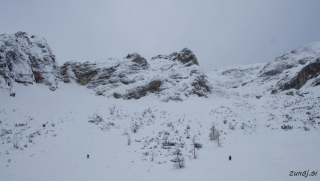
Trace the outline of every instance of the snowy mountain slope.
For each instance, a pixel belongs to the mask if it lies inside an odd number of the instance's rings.
[[[151,96],[144,97],[138,100],[126,100],[95,96],[90,89],[74,84],[61,84],[57,91],[52,92],[42,85],[37,84],[27,87],[20,85],[16,87],[21,93],[14,98],[2,93],[0,98],[4,103],[0,112],[1,128],[2,133],[0,151],[0,175],[3,180],[126,180],[174,180],[178,179],[191,180],[197,179],[208,180],[214,178],[222,180],[302,180],[302,176],[289,176],[290,171],[319,171],[319,159],[316,155],[320,148],[319,139],[319,118],[313,118],[317,124],[303,123],[311,114],[319,112],[319,100],[310,108],[312,101],[311,97],[319,97],[319,92],[304,95],[303,99],[298,95],[289,96],[276,94],[272,95],[268,94],[260,98],[237,96],[233,94],[221,97],[214,94],[210,95],[208,99],[193,97],[182,102],[163,102]],[[178,146],[181,150],[185,159],[185,168],[181,169],[175,168],[171,160],[175,157],[171,154]],[[209,139],[210,128],[213,124],[221,133],[220,142],[221,146],[215,141]],[[202,144],[202,148],[196,149],[197,158],[194,159],[192,148],[192,139],[195,135],[197,142]],[[292,129],[281,129],[283,124],[293,126]],[[318,180],[318,176],[308,176],[307,180]],[[289,99],[300,101],[288,106]],[[290,118],[282,115],[291,111]],[[228,155],[232,155],[232,161],[228,160]],[[13,144],[18,144],[16,149]],[[310,128],[305,130],[303,126]],[[86,158],[89,153],[90,159]],[[304,112],[309,111],[310,115]]]
[[[5,88],[14,93],[14,89],[13,85],[15,82],[25,84],[33,84],[34,82],[43,84],[48,85],[51,90],[56,90],[58,86],[58,81],[57,77],[59,74],[59,67],[51,50],[49,46],[46,42],[44,38],[38,37],[33,35],[31,36],[24,32],[18,32],[14,34],[4,34],[0,35],[0,84],[1,88]]]
[[[291,51],[290,53],[286,53],[281,56],[277,57],[274,61],[268,63],[259,73],[259,77],[263,77],[264,80],[273,79],[277,79],[277,83],[274,88],[273,93],[277,92],[279,90],[287,90],[292,88],[299,89],[310,79],[316,78],[319,74],[320,70],[320,42],[319,42],[306,45]],[[319,81],[317,78],[313,83],[314,86],[319,85]]]
[[[282,92],[278,84],[287,73],[291,77],[282,82],[289,81],[296,76],[306,67],[317,62],[317,43],[305,46],[308,53],[303,53],[303,48],[299,49],[299,58],[290,53],[292,61],[303,59],[303,55],[314,57],[301,66],[299,62],[296,66],[274,75],[262,75],[262,72],[268,72],[274,64],[287,64],[289,58],[285,59],[285,63],[278,60],[268,64],[238,65],[207,73],[203,73],[195,56],[187,49],[168,55],[160,55],[148,61],[135,52],[122,59],[110,59],[106,61],[80,63],[68,62],[62,66],[59,87],[56,91],[50,91],[44,84],[35,84],[28,86],[14,82],[15,91],[19,93],[14,97],[7,96],[7,89],[0,89],[0,180],[193,180],[197,179],[206,180],[319,180],[320,159],[317,155],[320,148],[320,87],[314,83],[318,78],[316,73],[308,77],[301,88],[293,87]],[[182,151],[185,167],[181,169],[176,167],[174,151],[178,148]],[[211,140],[212,125],[215,127],[215,135],[220,134],[219,139]],[[199,98],[201,91],[207,99]],[[198,146],[194,150],[193,137]],[[308,171],[308,175],[303,175],[303,171]],[[290,175],[291,171],[300,173]],[[230,154],[233,160],[227,160]],[[167,101],[180,99],[184,101]]]
[[[283,91],[295,92],[295,91],[300,89],[309,82],[313,82],[308,86],[315,86],[319,85],[320,63],[320,42],[317,42],[303,46],[291,51],[290,53],[286,53],[274,59],[275,60],[265,64],[245,65],[228,67],[223,69],[217,70],[207,73],[209,77],[209,81],[212,85],[219,92],[228,90],[230,92],[237,93],[248,92],[253,89],[259,97],[264,94],[275,93]],[[246,96],[244,93],[240,96]]]

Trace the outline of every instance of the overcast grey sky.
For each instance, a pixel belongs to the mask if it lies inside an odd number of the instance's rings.
[[[236,0],[232,1],[224,0],[92,0],[83,1],[76,0],[0,0],[0,34],[5,33],[12,34],[18,31],[24,31],[31,35],[38,35],[45,38],[56,56],[60,65],[69,60],[82,61],[104,60],[108,58],[123,58],[129,53],[137,52],[148,59],[159,54],[167,54],[179,51],[186,47],[190,48],[195,54],[201,67],[206,71],[236,64],[248,64],[272,61],[275,57],[305,44],[320,41],[320,0]]]

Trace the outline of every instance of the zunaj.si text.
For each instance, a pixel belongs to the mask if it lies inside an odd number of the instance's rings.
[[[309,175],[309,170],[306,171],[302,171],[304,172],[299,171],[301,172],[297,171],[298,172],[294,171],[290,171],[289,177],[290,176],[304,176],[306,178],[309,176],[317,176],[318,169],[317,171],[311,171]]]

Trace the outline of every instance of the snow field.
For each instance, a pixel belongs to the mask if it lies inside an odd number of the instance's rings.
[[[239,96],[229,94],[230,99],[213,94],[207,99],[194,97],[182,102],[160,102],[156,97],[150,96],[137,100],[118,100],[110,98],[95,96],[93,92],[81,86],[61,84],[58,90],[54,92],[47,90],[45,86],[36,84],[28,87],[16,85],[19,92],[14,99],[1,92],[1,129],[11,130],[13,134],[8,134],[4,137],[14,141],[14,134],[18,133],[19,149],[13,147],[13,143],[5,139],[4,144],[0,144],[0,174],[1,180],[172,180],[213,180],[300,180],[305,177],[297,176],[289,176],[290,171],[319,171],[320,159],[317,155],[320,148],[318,125],[313,128],[307,124],[311,131],[297,128],[302,125],[302,121],[290,121],[286,123],[295,126],[292,130],[285,131],[280,128],[283,123],[281,115],[287,109],[281,110],[284,98],[277,98],[279,108],[274,109],[273,100],[265,96],[260,99],[253,98],[243,99],[233,99]],[[175,147],[166,150],[161,147],[166,135],[169,141],[185,145],[181,148],[185,159],[185,167],[181,169],[175,168],[170,160],[174,158],[171,154]],[[217,142],[209,140],[208,133],[213,122],[218,130],[222,130],[221,138],[222,146],[218,147]],[[191,139],[195,134],[197,142],[204,144],[197,152],[197,159],[193,159],[192,153]],[[96,112],[104,120],[98,124],[88,122]],[[139,126],[138,132],[133,133],[131,129],[136,121]],[[306,118],[304,113],[292,114],[300,119]],[[319,180],[319,176],[307,177],[306,180]],[[27,136],[32,133],[36,133],[30,143]],[[269,112],[273,114],[276,119],[268,119]],[[23,123],[28,125],[15,127],[15,123]],[[128,136],[124,133],[130,134],[131,144],[128,146]],[[228,155],[232,155],[232,161],[228,160]],[[230,124],[235,126],[234,130],[230,129]],[[300,107],[309,102],[301,102]],[[154,160],[150,161],[154,152]],[[242,130],[242,123],[246,123]],[[222,120],[227,120],[226,125]],[[266,123],[271,123],[267,128]],[[90,158],[85,158],[88,153]],[[186,138],[189,133],[190,139]]]

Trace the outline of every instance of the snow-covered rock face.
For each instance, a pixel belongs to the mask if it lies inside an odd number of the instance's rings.
[[[320,42],[315,43],[303,46],[294,50],[289,53],[286,53],[278,57],[273,61],[266,64],[264,68],[259,72],[258,76],[266,80],[276,80],[278,81],[273,92],[274,93],[280,90],[285,90],[293,88],[299,89],[310,79],[316,78],[319,74],[320,70]],[[318,85],[317,80],[314,81],[314,85]]]
[[[310,80],[309,87],[320,86],[320,42],[315,43],[303,46],[283,55],[278,57],[273,61],[266,64],[260,64],[241,66],[234,66],[226,68],[210,73],[209,79],[199,66],[198,60],[190,49],[185,48],[179,52],[175,52],[168,55],[159,55],[148,60],[137,53],[129,54],[124,59],[111,58],[105,61],[87,62],[83,63],[75,62],[67,62],[59,68],[51,49],[43,38],[31,36],[23,32],[19,32],[12,35],[4,34],[0,36],[0,87],[10,90],[14,96],[13,83],[19,83],[27,85],[34,82],[44,84],[49,86],[51,90],[57,90],[59,79],[66,83],[77,83],[95,91],[96,95],[125,99],[137,99],[149,95],[154,95],[163,101],[176,100],[181,101],[191,96],[208,97],[208,93],[218,93],[220,96],[227,95],[229,91],[232,95],[241,95],[245,97],[260,97],[266,93],[270,93],[274,94],[280,91],[285,91],[289,89],[300,89]],[[249,95],[245,92],[252,92],[253,89],[254,94]]]
[[[320,42],[315,43],[303,46],[283,55],[278,57],[273,61],[266,64],[238,65],[228,67],[207,73],[209,82],[210,82],[213,88],[212,93],[220,96],[224,96],[228,97],[231,96],[250,98],[250,97],[259,99],[268,94],[274,94],[279,93],[281,96],[282,94],[293,95],[295,91],[296,94],[301,96],[313,87],[320,85]],[[304,87],[302,91],[300,89]],[[290,90],[295,89],[297,90]]]
[[[154,94],[164,101],[177,100],[181,101],[193,95],[207,97],[207,95],[210,91],[211,87],[206,79],[206,76],[199,66],[196,58],[192,51],[186,48],[181,51],[181,52],[168,55],[159,55],[153,58],[149,62],[139,54],[135,53],[127,55],[124,59],[110,59],[106,61],[78,63],[79,62],[68,62],[61,66],[61,73],[62,79],[65,83],[76,82],[89,88],[94,89],[97,95],[101,95],[118,98],[129,99],[138,99],[149,94]]]
[[[58,81],[57,77],[59,73],[59,67],[51,50],[49,46],[46,42],[44,38],[38,37],[33,35],[31,36],[24,32],[18,32],[14,34],[4,34],[0,35],[0,86],[8,89],[12,90],[14,82],[25,84],[33,84],[33,82],[44,84],[49,86],[51,90],[56,90],[58,86]]]
[[[307,86],[311,86],[312,87],[320,85],[320,77],[318,76],[320,73],[320,42],[318,42],[303,46],[283,55],[278,57],[273,61],[266,64],[242,65],[233,66],[214,71],[208,74],[210,82],[214,88],[212,93],[216,93],[222,96],[223,95],[236,94],[245,97],[261,97],[263,94],[268,93],[276,94],[278,92],[294,89],[299,90],[310,80]],[[248,93],[253,91],[255,94],[249,95]]]

